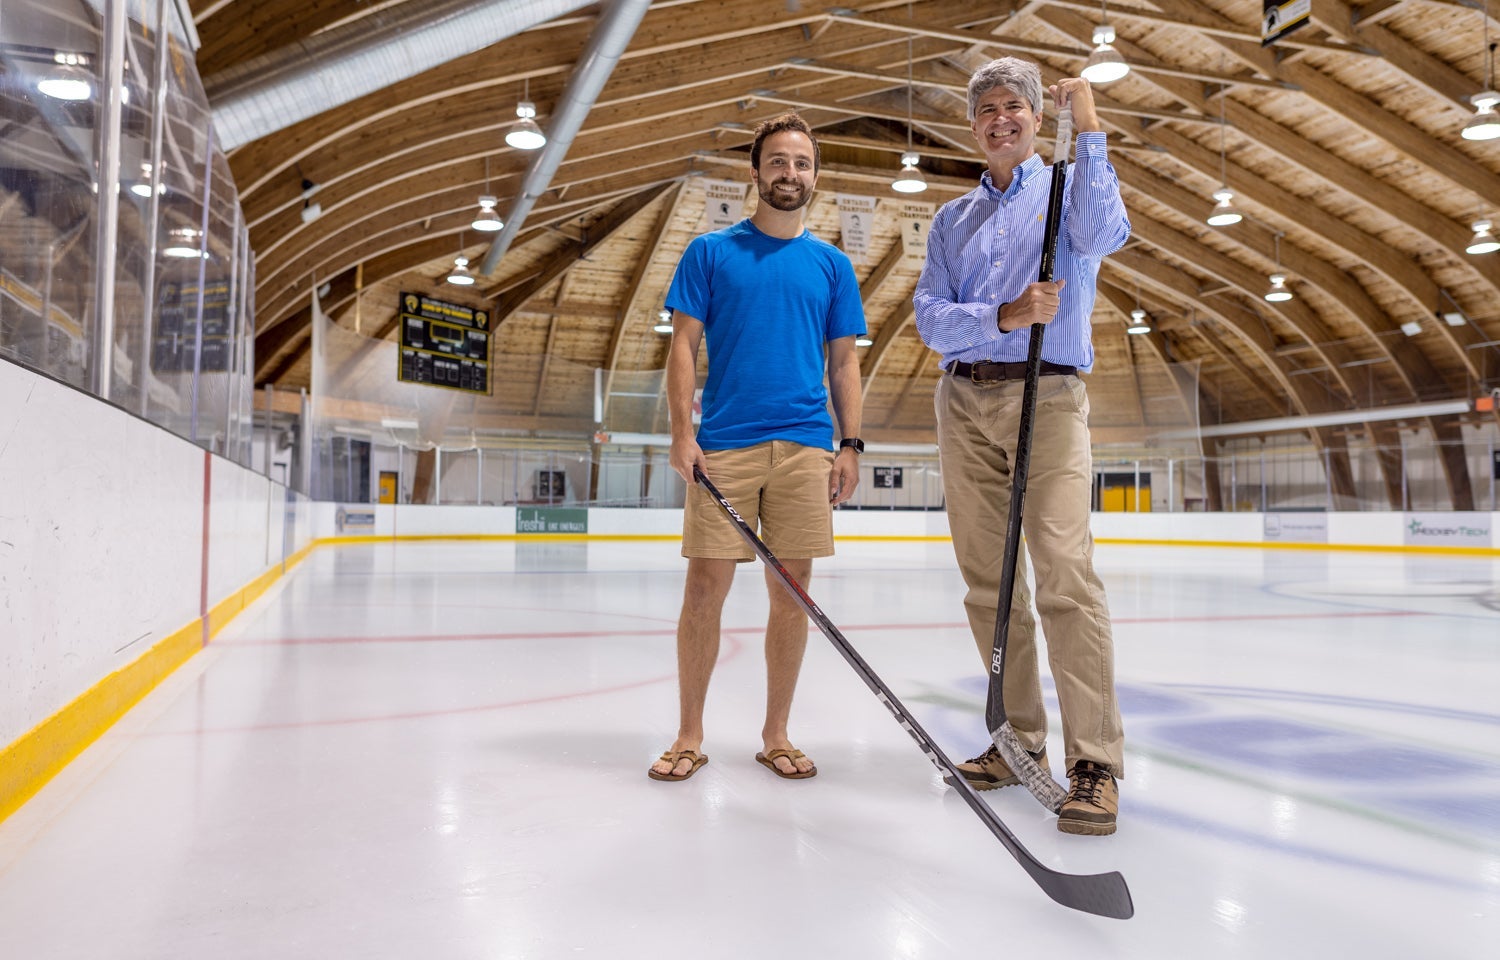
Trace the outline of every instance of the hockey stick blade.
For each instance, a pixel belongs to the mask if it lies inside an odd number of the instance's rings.
[[[1066,874],[1046,867],[1027,850],[932,739],[821,610],[702,471],[694,467],[694,480],[704,488],[733,524],[736,529],[809,617],[905,730],[932,763],[1044,893],[1061,905],[1084,912],[1117,919],[1129,919],[1133,914],[1133,901],[1123,876],[1117,872],[1089,875]]]
[[[1067,791],[1044,769],[1036,762],[1020,743],[1010,721],[1006,720],[996,729],[990,731],[991,739],[1010,770],[1036,799],[1052,813],[1058,813],[1067,796]]]

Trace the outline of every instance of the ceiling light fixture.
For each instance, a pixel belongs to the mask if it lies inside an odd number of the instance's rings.
[[[1493,225],[1491,220],[1487,219],[1476,220],[1472,225],[1473,235],[1470,244],[1466,248],[1466,252],[1474,255],[1490,253],[1500,249],[1500,242],[1493,234]]]
[[[311,198],[319,191],[320,186],[305,176],[301,183],[304,202],[301,214],[303,224],[310,224],[321,216],[322,211],[320,203]]]
[[[485,163],[486,185],[485,194],[480,196],[478,200],[480,211],[471,223],[471,227],[477,231],[489,233],[503,229],[503,222],[494,209],[498,202],[496,197],[490,194],[489,158],[485,157]]]
[[[856,347],[862,348],[872,346],[874,341],[867,336],[862,335],[856,337],[855,343]]]
[[[188,259],[206,258],[206,254],[195,244],[199,238],[199,232],[192,228],[175,228],[169,231],[169,235],[172,239],[170,244],[161,251],[164,256],[175,258]]]
[[[469,286],[475,284],[475,278],[468,268],[469,260],[464,254],[464,234],[460,230],[460,250],[454,261],[454,266],[446,278],[448,283],[460,286]]]
[[[455,259],[453,269],[446,278],[446,282],[456,285],[463,286],[473,285],[476,281],[473,275],[468,269],[469,258],[459,254]]]
[[[1213,226],[1226,226],[1236,224],[1242,220],[1243,216],[1233,204],[1234,193],[1225,186],[1211,194],[1217,202],[1206,219],[1207,224]]]
[[[152,185],[153,165],[148,161],[142,161],[140,178],[130,186],[130,192],[139,197],[148,198],[152,195]],[[167,191],[164,183],[158,183],[155,191],[159,196]]]
[[[523,98],[516,107],[517,119],[504,139],[511,147],[522,150],[536,150],[547,144],[546,136],[534,119],[537,113],[534,103],[529,100],[529,77],[524,81]]]
[[[1111,45],[1116,39],[1115,29],[1107,22],[1107,3],[1101,0],[1101,23],[1094,28],[1091,40],[1096,46],[1089,55],[1080,75],[1091,83],[1108,83],[1121,79],[1129,73],[1130,67],[1116,49]]]
[[[1470,118],[1461,130],[1461,135],[1464,139],[1477,141],[1494,139],[1500,136],[1500,117],[1494,108],[1500,104],[1500,92],[1495,91],[1494,72],[1495,45],[1488,40],[1488,5],[1487,0],[1481,11],[1483,25],[1484,51],[1486,57],[1485,70],[1485,90],[1468,98],[1476,109],[1476,115]]]
[[[902,169],[891,185],[894,191],[911,194],[923,192],[926,188],[926,183],[920,171],[916,166],[920,159],[919,154],[912,152],[902,154]]]
[[[1143,335],[1153,332],[1148,313],[1138,306],[1130,312],[1130,321],[1126,327],[1126,333],[1133,335]]]
[[[496,197],[491,195],[483,195],[478,198],[480,210],[471,223],[472,228],[481,232],[496,232],[503,229],[503,222],[495,210],[498,201]]]
[[[1279,244],[1282,233],[1275,233],[1275,249],[1276,271],[1269,276],[1270,287],[1264,295],[1264,299],[1270,302],[1284,302],[1293,299],[1294,295],[1286,285],[1286,276],[1280,272]]]
[[[56,66],[47,76],[38,81],[37,88],[40,92],[55,99],[67,101],[83,101],[91,98],[93,91],[92,78],[86,69],[90,61],[84,54],[59,51],[52,56]]]
[[[1234,194],[1227,186],[1226,138],[1225,99],[1227,95],[1227,87],[1220,89],[1220,108],[1221,114],[1220,131],[1221,187],[1211,195],[1217,201],[1206,220],[1207,224],[1214,226],[1227,226],[1240,222],[1243,217],[1241,213],[1233,204]]]
[[[927,185],[917,165],[920,161],[920,155],[914,151],[913,143],[912,118],[913,85],[912,80],[912,38],[908,37],[907,127],[907,149],[902,155],[902,168],[897,177],[892,183],[892,189],[900,193],[913,194],[923,192]]]
[[[659,310],[657,322],[653,325],[653,331],[662,334],[669,334],[673,332],[672,313],[667,309]]]
[[[1408,337],[1414,337],[1422,332],[1422,326],[1420,322],[1416,320],[1410,320],[1402,323],[1400,326],[1401,331]]]

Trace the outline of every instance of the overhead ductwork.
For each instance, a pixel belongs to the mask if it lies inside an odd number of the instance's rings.
[[[493,272],[523,224],[535,202],[548,188],[569,147],[615,66],[623,54],[650,5],[650,0],[613,0],[592,35],[547,125],[547,143],[534,159],[504,219],[504,225],[485,257],[478,273],[485,276]]]
[[[394,7],[323,32],[204,79],[217,140],[223,149],[229,150],[557,18],[593,4],[579,0],[409,0]]]

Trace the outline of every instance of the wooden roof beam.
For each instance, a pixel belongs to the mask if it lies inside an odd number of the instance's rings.
[[[1364,261],[1410,297],[1421,315],[1430,314],[1437,301],[1437,285],[1410,257],[1351,225],[1273,186],[1257,175],[1230,164],[1230,184],[1236,191],[1343,249],[1351,255]],[[1174,131],[1154,127],[1135,132],[1142,140],[1163,148],[1177,160],[1207,176],[1217,179],[1221,160],[1196,142]],[[1191,86],[1167,78],[1151,78],[1154,85],[1189,105],[1197,92]],[[1066,29],[1078,19],[1067,13],[1049,11],[1042,17],[1059,29]],[[1472,359],[1464,356],[1463,361],[1472,367]],[[1161,0],[1165,4],[1174,4],[1179,0]]]
[[[840,17],[841,22],[879,27],[916,36],[924,36],[953,41],[968,46],[999,47],[1008,53],[1018,52],[1076,60],[1080,68],[1093,48],[1079,39],[1076,46],[1049,44],[1009,35],[986,34],[976,30],[946,29],[910,20],[901,14],[880,13]],[[1133,56],[1126,58],[1133,69],[1145,73],[1219,83],[1230,82],[1273,89],[1295,89],[1292,85],[1280,79],[1236,78],[1213,72],[1159,62],[1147,52],[1136,48]],[[1073,32],[1070,36],[1091,36],[1092,24],[1087,29]],[[1037,16],[1043,16],[1049,11],[1039,11]]]
[[[369,286],[455,252],[457,236],[468,229],[468,214],[434,222],[431,230],[414,237],[410,229],[365,239],[330,259],[328,273],[350,268],[362,261],[365,265],[365,285]],[[669,171],[652,168],[621,176],[609,187],[595,184],[575,192],[570,200],[538,205],[518,243],[523,244],[545,232],[548,224],[580,214],[610,199],[624,196],[651,184],[675,179],[688,173],[688,163],[678,162],[675,176],[662,176]],[[274,318],[285,312],[295,298],[295,285],[290,285],[271,296],[258,286],[258,316]]]
[[[675,222],[687,191],[682,184],[678,184],[675,191],[658,216],[646,243],[644,254],[638,260],[616,312],[615,323],[606,353],[603,407],[604,422],[607,424],[615,377],[621,358],[625,332],[629,319],[639,311],[647,276],[656,258],[656,253],[662,241]]]
[[[1117,4],[1109,6],[1108,13],[1111,20],[1137,21],[1157,26],[1181,27],[1199,34],[1220,36],[1259,43],[1261,38],[1258,27],[1246,27],[1198,15],[1194,12],[1169,14],[1134,6],[1124,6]],[[1319,50],[1367,56],[1376,55],[1376,51],[1360,46],[1357,41],[1334,43],[1308,38],[1295,33],[1277,41],[1278,45],[1293,49]],[[1048,6],[1075,9],[1091,15],[1100,8],[1090,0],[1048,0]]]
[[[1252,43],[1210,38],[1254,70],[1275,77],[1300,89],[1308,97],[1347,121],[1360,127],[1412,159],[1482,198],[1500,196],[1500,176],[1457,150],[1390,113],[1386,108],[1303,63],[1277,63],[1275,53]],[[1188,8],[1200,11],[1205,17],[1213,14],[1192,0],[1154,0],[1164,9],[1174,12]]]
[[[1347,272],[1322,260],[1312,252],[1300,248],[1283,238],[1281,254],[1286,261],[1298,263],[1297,274],[1326,293],[1337,307],[1362,328],[1365,341],[1394,363],[1396,359],[1387,334],[1398,332],[1399,326]],[[1123,159],[1115,166],[1122,183],[1147,195],[1184,216],[1195,220],[1205,212],[1206,202],[1151,170],[1144,169]],[[1213,233],[1246,247],[1267,260],[1273,260],[1276,250],[1272,232],[1249,220]],[[1442,379],[1423,354],[1411,350],[1405,366],[1397,365],[1407,390],[1415,396],[1417,383]]]

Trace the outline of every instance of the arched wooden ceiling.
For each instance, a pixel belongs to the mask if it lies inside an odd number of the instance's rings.
[[[839,241],[835,192],[880,197],[873,253],[859,268],[873,343],[865,352],[867,436],[880,440],[931,440],[930,392],[938,367],[915,335],[909,301],[919,264],[901,256],[889,183],[906,142],[908,49],[915,78],[914,131],[930,187],[916,199],[941,203],[970,189],[982,168],[966,124],[963,86],[971,69],[991,57],[1014,52],[1040,61],[1047,82],[1080,70],[1099,11],[1094,2],[925,0],[848,5],[818,0],[684,0],[654,3],[572,144],[565,161],[498,268],[467,297],[441,282],[460,248],[477,264],[489,242],[468,228],[479,193],[495,192],[505,212],[532,158],[503,144],[524,80],[545,124],[597,20],[597,7],[548,23],[237,148],[230,157],[256,252],[257,379],[289,388],[307,385],[310,289],[329,283],[323,306],[341,324],[390,337],[398,289],[493,303],[498,326],[488,421],[540,431],[590,432],[594,367],[622,375],[663,366],[667,339],[650,331],[680,250],[700,228],[704,177],[746,179],[749,133],[757,122],[795,106],[823,136],[824,169],[807,223],[819,236]],[[1467,255],[1471,221],[1500,208],[1500,141],[1468,142],[1458,136],[1486,79],[1481,0],[1313,0],[1314,23],[1267,50],[1259,44],[1259,0],[1136,0],[1107,9],[1132,73],[1096,90],[1134,228],[1128,248],[1105,262],[1095,320],[1098,355],[1092,390],[1097,441],[1132,443],[1181,418],[1226,422],[1475,396],[1500,384],[1500,254]],[[336,25],[394,5],[345,0],[194,0],[204,77]],[[1226,180],[1249,219],[1229,228],[1203,224],[1222,175]],[[1297,298],[1273,305],[1260,297],[1279,261]],[[1158,322],[1151,337],[1127,337],[1123,320],[1138,303]],[[320,184],[321,218],[300,219],[304,176]],[[1179,390],[1167,364],[1197,364],[1201,391]],[[640,430],[665,429],[659,401],[638,416]],[[1437,437],[1457,436],[1458,418],[1426,421]],[[1458,308],[1467,321],[1454,327],[1439,317]],[[1326,429],[1314,441],[1341,443]]]

